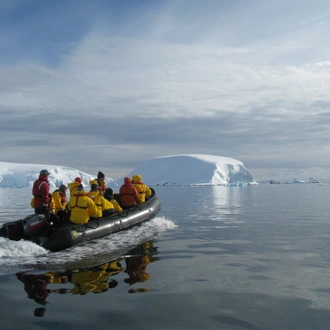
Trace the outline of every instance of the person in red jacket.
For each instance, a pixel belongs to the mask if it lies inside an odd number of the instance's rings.
[[[126,177],[124,180],[124,184],[120,187],[119,193],[120,195],[121,205],[123,209],[127,209],[135,206],[139,204],[140,202],[140,197],[138,192],[134,186],[132,185],[132,181],[130,178]]]
[[[48,179],[50,173],[45,169],[44,169],[40,171],[40,173],[39,178],[34,182],[32,190],[32,193],[34,197],[34,203],[35,213],[38,214],[47,214],[49,211],[51,205],[50,190]]]

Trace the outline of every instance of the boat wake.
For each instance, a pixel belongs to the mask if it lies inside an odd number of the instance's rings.
[[[177,226],[173,222],[162,217],[157,217],[153,219],[129,230],[123,231],[95,240],[81,244],[59,252],[51,252],[31,242],[22,240],[20,241],[12,241],[6,238],[0,237],[0,274],[8,274],[15,273],[20,271],[53,269],[51,270],[63,270],[86,267],[90,267],[94,265],[98,265],[123,256],[127,251],[144,242],[155,239],[160,233],[173,229]]]

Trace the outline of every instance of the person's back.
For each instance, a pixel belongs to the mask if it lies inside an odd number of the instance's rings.
[[[52,197],[53,203],[54,212],[57,216],[60,221],[66,221],[68,218],[68,212],[66,208],[67,204],[66,193],[68,187],[63,184],[61,184],[59,188],[52,193]]]
[[[107,199],[103,197],[105,196],[101,196],[102,213],[102,217],[108,216],[116,213],[115,208],[112,202],[107,200]]]
[[[53,199],[54,203],[55,214],[56,214],[60,211],[64,211],[66,207],[67,203],[66,196],[66,190],[68,189],[65,185],[61,184],[59,188],[55,190],[52,194]]]
[[[139,194],[141,203],[144,203],[149,196],[151,196],[151,192],[152,193],[150,188],[142,182],[142,176],[139,174],[133,176],[133,186],[135,187]]]
[[[96,183],[92,183],[90,191],[87,194],[88,197],[91,198],[99,209],[102,210],[101,197],[99,190],[99,188],[97,184]]]
[[[76,195],[77,191],[78,186],[82,184],[82,179],[80,177],[76,177],[74,182],[69,183],[68,186],[70,194],[70,196]]]
[[[107,188],[104,195],[104,198],[111,202],[114,207],[116,213],[122,212],[122,209],[118,202],[115,200],[113,190],[111,188]]]
[[[49,193],[50,189],[48,181],[49,174],[48,170],[45,169],[40,171],[40,174],[38,179],[34,182],[32,190],[32,195],[34,196],[33,203],[36,215],[37,214],[44,214],[48,212],[49,212],[51,200],[50,195]]]
[[[140,198],[138,193],[136,189],[132,184],[132,180],[127,177],[124,179],[124,183],[120,188],[119,192],[121,200],[121,205],[123,209],[127,209],[128,208],[133,207],[140,203]]]
[[[101,194],[99,190],[99,188],[97,184],[93,183],[91,186],[91,191],[87,193],[87,196],[91,198],[95,203],[98,208],[101,212],[102,217],[114,214],[115,210],[113,204],[104,198]]]
[[[86,195],[88,194],[84,190],[81,184],[77,189],[76,195],[71,196],[68,204],[68,208],[71,212],[70,219],[71,222],[77,224],[83,224],[88,222],[91,216],[97,218],[101,217],[101,211],[97,207],[94,202],[91,198]]]

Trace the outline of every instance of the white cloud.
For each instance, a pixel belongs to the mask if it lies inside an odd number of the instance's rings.
[[[59,43],[58,62],[52,65],[22,53],[18,62],[0,67],[0,111],[3,123],[2,142],[7,141],[7,155],[21,154],[18,149],[21,142],[7,130],[22,131],[29,137],[35,154],[44,155],[43,146],[53,142],[55,136],[62,136],[67,142],[58,149],[53,147],[55,156],[71,160],[70,151],[81,143],[92,154],[101,149],[100,161],[105,163],[104,148],[99,146],[117,146],[116,156],[122,157],[122,161],[182,152],[194,152],[193,146],[209,153],[236,156],[241,149],[248,159],[262,156],[271,158],[272,150],[276,150],[276,156],[286,161],[293,155],[307,159],[304,145],[319,146],[315,160],[324,160],[325,148],[329,141],[327,120],[321,122],[330,105],[330,78],[329,49],[327,38],[329,27],[326,23],[327,4],[321,12],[322,4],[303,3],[299,6],[282,1],[271,4],[259,1],[252,3],[240,2],[212,2],[206,7],[197,0],[184,4],[167,0],[161,5],[138,11],[129,22],[124,18],[119,26],[112,25],[111,20],[93,18],[94,27],[80,39]],[[39,118],[46,122],[48,130],[43,130],[38,137],[34,134]],[[84,155],[78,161],[90,163],[92,159]],[[256,148],[260,151],[260,156],[250,152]],[[218,141],[226,141],[219,150]],[[318,141],[316,134],[322,135],[322,141]],[[216,127],[210,128],[210,119]],[[158,148],[152,142],[157,140]]]
[[[40,110],[49,109],[55,111],[72,111],[78,109],[84,112],[99,108],[115,117],[135,114],[137,110],[141,116],[168,117],[211,116],[215,113],[223,111],[245,112],[257,105],[261,106],[280,101],[289,110],[294,102],[302,102],[307,105],[315,101],[330,101],[327,91],[330,86],[330,73],[328,62],[319,62],[298,66],[279,64],[275,65],[259,63],[252,58],[262,58],[263,49],[237,50],[218,47],[214,45],[198,44],[194,45],[156,44],[126,40],[122,43],[117,43],[115,49],[111,50],[112,38],[86,39],[65,62],[55,70],[37,65],[26,65],[21,71],[16,68],[1,70],[0,86],[4,86],[9,76],[9,90],[7,85],[1,99],[1,106]],[[159,107],[159,111],[155,112],[155,106]],[[147,60],[143,54],[149,54]]]

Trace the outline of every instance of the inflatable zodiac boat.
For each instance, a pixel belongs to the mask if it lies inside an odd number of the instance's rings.
[[[34,214],[30,215],[23,219],[11,222],[4,223],[0,229],[0,236],[17,241],[22,239],[31,241],[51,251],[59,251],[81,243],[109,235],[113,233],[128,229],[150,220],[155,217],[160,210],[161,206],[160,200],[152,189],[152,194],[146,202],[138,206],[113,215],[98,219],[92,220],[85,224],[81,225],[76,225],[71,223],[67,223],[60,226],[54,226],[51,222],[46,219],[44,215]]]

